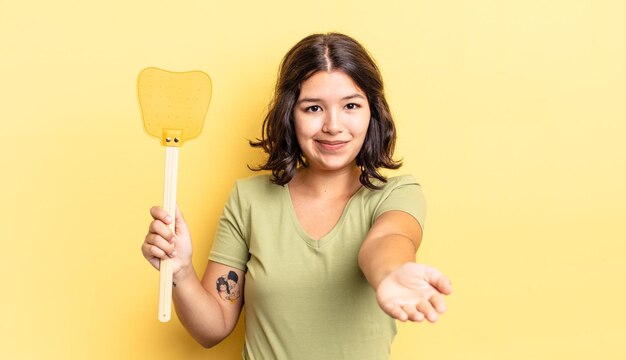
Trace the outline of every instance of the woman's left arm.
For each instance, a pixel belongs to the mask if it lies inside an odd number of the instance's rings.
[[[403,211],[388,211],[379,216],[369,231],[361,247],[358,258],[359,266],[370,284],[376,292],[377,300],[382,309],[392,317],[402,321],[421,321],[425,318],[433,323],[446,309],[444,296],[451,293],[451,282],[440,272],[436,269],[425,265],[415,263],[415,255],[421,242],[422,234],[421,226],[414,217]]]

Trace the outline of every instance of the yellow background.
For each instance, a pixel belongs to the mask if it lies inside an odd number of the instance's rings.
[[[436,265],[453,279],[454,293],[449,299],[449,312],[436,324],[401,324],[392,359],[626,359],[626,264],[626,21],[626,7],[622,1],[399,1],[192,1],[0,1],[0,166],[1,232],[0,359],[236,359],[242,344],[242,324],[228,340],[208,351],[193,342],[176,319],[165,325],[157,322],[158,274],[143,260],[139,248],[149,223],[148,207],[162,202],[164,148],[143,132],[136,96],[136,77],[143,67],[156,66],[175,71],[202,69],[213,77],[214,96],[202,135],[181,149],[178,200],[194,233],[194,264],[202,272],[221,207],[235,179],[251,175],[245,164],[257,164],[262,156],[245,141],[257,137],[281,57],[297,40],[313,32],[340,31],[356,37],[373,53],[382,70],[399,132],[397,155],[406,161],[400,172],[414,174],[423,185],[430,206],[419,261]]]

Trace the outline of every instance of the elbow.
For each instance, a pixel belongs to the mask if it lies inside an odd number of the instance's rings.
[[[218,338],[210,338],[196,339],[200,345],[207,349],[208,349],[212,348],[220,343],[225,337],[220,337]]]
[[[207,349],[209,349],[219,344],[226,336],[221,336],[221,334],[211,333],[207,333],[205,334],[192,334],[193,338],[203,347]]]
[[[220,332],[208,334],[201,336],[195,337],[196,341],[203,347],[208,349],[212,348],[222,342],[230,333],[229,331],[225,332]]]
[[[221,341],[217,341],[203,340],[204,341],[199,341],[200,345],[204,347],[205,349],[209,349],[217,345]]]

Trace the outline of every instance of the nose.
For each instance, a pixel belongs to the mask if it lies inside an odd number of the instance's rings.
[[[335,135],[341,133],[343,129],[341,121],[340,116],[336,110],[328,111],[327,110],[322,129],[322,131],[331,135]]]

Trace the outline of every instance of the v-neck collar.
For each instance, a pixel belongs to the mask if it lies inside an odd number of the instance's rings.
[[[316,239],[311,236],[304,230],[297,217],[288,186],[288,184],[283,185],[282,200],[288,211],[295,229],[298,233],[302,240],[304,240],[308,246],[318,249],[324,246],[335,238],[337,233],[341,230],[343,224],[346,220],[349,209],[354,199],[362,192],[365,187],[361,186],[350,198],[346,204],[339,219],[330,231],[319,239]]]

